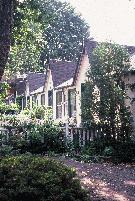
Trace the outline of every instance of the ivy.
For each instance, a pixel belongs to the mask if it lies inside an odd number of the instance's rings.
[[[95,125],[99,124],[107,134],[107,137],[112,137],[116,139],[124,140],[129,138],[131,134],[131,130],[130,113],[125,104],[126,93],[123,80],[122,78],[124,74],[130,67],[129,61],[129,57],[128,53],[125,48],[116,44],[102,43],[97,45],[92,54],[93,55],[89,55],[91,67],[88,73],[89,78],[90,81],[86,83],[86,87],[83,94],[82,103],[82,116],[84,124],[90,123],[90,124],[94,123]]]

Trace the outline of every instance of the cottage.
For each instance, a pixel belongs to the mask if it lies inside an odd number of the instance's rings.
[[[51,106],[53,109],[53,119],[64,122],[64,123],[70,120],[70,122],[74,123],[78,126],[82,125],[81,124],[81,98],[82,88],[83,84],[87,79],[86,73],[90,67],[90,59],[89,57],[92,53],[98,42],[92,41],[86,41],[79,59],[78,64],[70,61],[59,61],[53,60],[49,63],[47,67],[46,74],[40,73],[30,73],[23,78],[20,79],[16,84],[16,97],[22,97],[21,101],[22,109],[29,103],[31,109],[33,106],[33,104],[39,105]],[[130,85],[134,86],[135,80],[135,76],[133,72],[135,72],[134,68],[135,52],[135,47],[130,46],[126,46],[130,55],[131,55],[132,65],[130,71],[125,75],[124,79],[125,83],[129,86],[128,82],[132,82]],[[134,87],[127,87],[127,94],[129,98],[125,101],[130,107],[133,117],[135,116],[134,107],[135,94],[134,90],[130,89]],[[135,118],[134,121],[135,123]]]
[[[45,103],[44,96],[44,87],[46,79],[46,75],[43,73],[29,73],[29,74],[17,77],[15,80],[15,84],[16,94],[15,93],[16,100],[19,104],[22,110],[27,106],[31,108],[34,104],[37,105],[44,105]]]

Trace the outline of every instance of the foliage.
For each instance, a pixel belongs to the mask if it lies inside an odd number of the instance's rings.
[[[116,163],[125,162],[133,162],[135,159],[135,143],[131,141],[124,142],[118,141],[109,141],[106,139],[101,139],[103,140],[97,139],[84,146],[81,152],[81,160],[84,158],[86,162],[91,161],[99,162],[108,160],[108,156],[109,157],[109,161]]]
[[[0,83],[0,102],[3,101],[4,101],[4,98],[5,100],[7,93],[8,88],[9,90],[9,86],[7,82],[4,82]]]
[[[13,103],[9,105],[6,104],[5,100],[7,96],[9,88],[10,88],[8,83],[7,82],[3,82],[1,83],[0,84],[0,114],[9,113],[15,111],[13,112],[17,111],[15,112],[19,111],[19,108],[17,104],[13,104]]]
[[[39,106],[33,106],[32,110],[30,110],[30,114],[31,118],[44,119],[44,121],[50,121],[52,118],[52,108],[51,107]]]
[[[65,2],[63,3],[57,0],[50,0],[48,1],[40,0],[40,9],[44,12],[47,10],[48,17],[50,14],[54,13],[54,16],[44,33],[44,38],[46,39],[47,43],[47,44],[44,49],[42,57],[45,59],[49,51],[49,56],[52,60],[53,59],[57,58],[65,60],[72,60],[77,59],[78,61],[78,56],[80,53],[80,48],[82,45],[83,39],[89,37],[88,29],[89,27],[88,26],[82,18],[81,15],[79,15],[75,13],[75,9],[71,7],[71,5]]]
[[[18,105],[13,103],[9,105],[8,105],[5,103],[1,103],[0,106],[0,112],[1,114],[5,114],[14,113],[19,111],[19,109]],[[1,115],[1,117],[2,117],[2,116]]]
[[[23,155],[25,156],[11,157],[3,159],[0,163],[0,200],[9,201],[18,201],[16,200],[25,201],[27,200],[32,201],[41,201],[45,200],[48,201],[52,200],[59,201],[84,201],[88,200],[85,191],[81,189],[80,182],[75,178],[75,172],[71,169],[68,168],[60,163],[56,162],[56,161],[37,156]]]
[[[13,149],[13,147],[7,145],[5,146],[0,146],[0,157],[3,156],[1,157],[9,156],[11,153]]]
[[[35,120],[31,121],[26,120],[21,122],[21,121],[16,119],[15,114],[14,116],[13,114],[12,119],[11,118],[4,127],[8,129],[9,133],[9,137],[6,140],[4,136],[1,136],[1,140],[2,140],[4,145],[5,144],[12,146],[16,150],[20,149],[22,153],[26,152],[27,151],[34,153],[46,153],[50,151],[54,151],[56,153],[63,153],[65,152],[67,148],[66,144],[66,140],[62,132],[62,130],[51,122],[46,123],[42,121],[40,121],[36,122]]]
[[[129,64],[129,56],[126,50],[122,47],[118,45],[114,44],[105,43],[101,43],[95,48],[90,58],[91,67],[88,73],[89,80],[84,88],[82,102],[82,117],[85,124],[93,125],[93,124],[102,126],[103,132],[107,134],[108,138],[112,138],[122,140],[126,140],[130,137],[131,133],[131,125],[130,112],[125,104],[126,94],[124,87],[123,76],[125,71],[129,69],[130,65]]]
[[[6,103],[1,103],[0,107],[1,111],[1,117],[0,119],[7,123],[4,124],[13,127],[19,127],[24,125],[28,123],[28,124],[30,123],[41,124],[49,122],[53,121],[52,120],[52,109],[50,107],[38,106],[34,106],[32,109],[26,108],[22,111],[19,114],[19,106],[17,104],[13,104],[13,103],[9,105],[5,104]],[[16,111],[16,114],[12,115],[9,113],[13,111]]]
[[[103,155],[108,156],[113,156],[115,153],[115,151],[112,146],[108,146],[107,148],[106,146],[103,152]]]
[[[19,3],[16,8],[14,14],[14,23],[12,35],[12,46],[8,63],[7,68],[12,72],[16,72],[18,71],[22,73],[32,71],[44,71],[44,62],[50,59],[57,59],[70,60],[77,59],[79,54],[83,39],[89,36],[87,24],[83,20],[80,15],[76,14],[73,8],[69,4],[61,2],[57,0],[27,0],[22,3]]]
[[[14,24],[12,34],[12,47],[10,52],[10,56],[8,62],[7,69],[14,72],[20,72],[20,73],[32,71],[38,71],[43,70],[43,65],[42,67],[39,60],[40,58],[40,53],[44,43],[42,35],[43,33],[42,22],[42,18],[40,21],[39,19],[41,15],[40,10],[32,7],[28,2],[24,1],[24,3],[19,3],[18,1],[18,5],[16,7],[14,14]],[[44,24],[44,29],[45,27],[45,22]],[[46,23],[47,25],[47,20]]]

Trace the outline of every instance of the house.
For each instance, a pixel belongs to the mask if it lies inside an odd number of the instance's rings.
[[[45,105],[44,94],[44,87],[46,79],[46,75],[43,73],[30,73],[19,76],[15,79],[15,88],[16,92],[15,97],[16,101],[20,106],[22,110],[27,106],[28,107],[32,108],[34,104],[37,105]]]
[[[30,108],[33,108],[33,103],[37,105],[41,105],[50,106],[53,108],[53,119],[58,121],[67,122],[69,119],[71,123],[76,123],[77,127],[81,125],[81,98],[82,88],[83,84],[87,79],[86,73],[90,67],[90,59],[89,57],[92,53],[98,42],[92,41],[85,41],[85,43],[80,56],[79,60],[77,64],[73,62],[69,61],[59,61],[53,60],[49,63],[47,67],[46,74],[40,73],[30,73],[24,77],[19,79],[16,85],[16,97],[21,97],[22,110],[29,102]],[[124,102],[129,106],[135,121],[135,101],[134,103],[135,97],[135,89],[131,90],[135,84],[135,63],[132,61],[135,61],[135,47],[131,46],[126,46],[131,57],[132,63],[132,67],[129,72],[126,73],[124,79],[127,87],[128,84],[127,94],[129,98]],[[133,86],[129,88],[129,85]]]
[[[17,79],[16,84],[16,99],[20,104],[23,110],[29,103],[29,107],[32,108],[34,103],[39,106],[41,105],[50,106],[53,108],[53,119],[56,119],[65,123],[69,119],[75,119],[78,126],[81,122],[81,116],[79,115],[80,111],[81,84],[81,82],[85,82],[86,75],[88,64],[88,58],[83,65],[84,65],[85,70],[81,71],[76,64],[76,63],[68,61],[56,61],[54,60],[49,62],[46,74],[36,73],[30,73]],[[85,57],[85,55],[82,56]]]

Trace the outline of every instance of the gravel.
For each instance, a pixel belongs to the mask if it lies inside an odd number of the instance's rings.
[[[135,201],[135,165],[129,165],[123,164],[117,165],[106,163],[102,164],[96,163],[86,163],[80,162],[70,159],[62,159],[63,162],[68,166],[76,169],[77,173],[77,177],[81,180],[82,187],[89,191],[88,192],[91,201]]]

